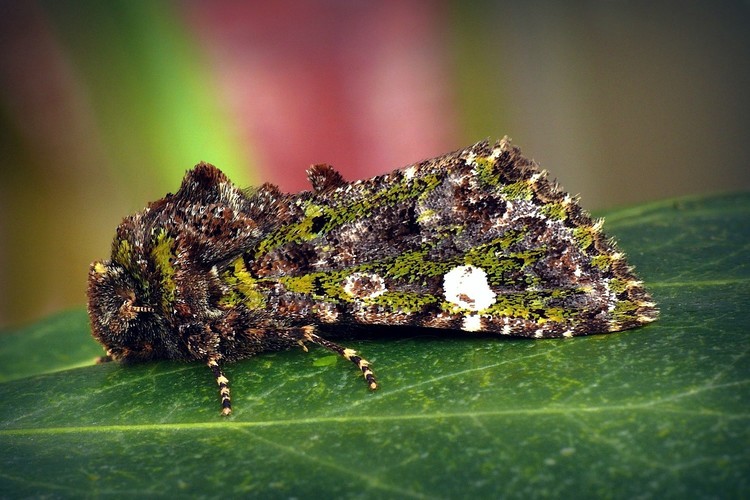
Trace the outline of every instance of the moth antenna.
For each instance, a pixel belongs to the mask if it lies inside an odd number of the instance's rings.
[[[231,413],[231,402],[230,398],[229,381],[224,375],[220,367],[219,366],[216,358],[213,357],[208,360],[207,365],[212,371],[218,385],[221,398],[222,410],[222,415],[226,416]]]
[[[366,360],[357,354],[355,350],[341,346],[333,342],[327,340],[315,334],[313,326],[307,326],[302,328],[304,339],[332,351],[337,353],[346,359],[352,362],[361,370],[368,385],[371,390],[376,390],[378,387],[374,374],[370,367],[370,363]]]

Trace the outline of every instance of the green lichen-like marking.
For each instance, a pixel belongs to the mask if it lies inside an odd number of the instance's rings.
[[[507,200],[532,200],[534,193],[533,185],[529,181],[521,180],[514,183],[502,186],[500,190]]]
[[[369,262],[342,270],[323,272],[313,272],[301,275],[259,279],[253,282],[270,281],[281,284],[288,292],[310,296],[314,300],[329,303],[339,303],[360,301],[366,304],[385,306],[390,310],[408,313],[422,311],[431,304],[440,304],[440,308],[451,313],[461,313],[462,309],[432,294],[397,289],[400,285],[415,284],[426,286],[432,280],[441,278],[452,268],[463,265],[473,265],[482,268],[487,274],[490,285],[495,287],[524,286],[537,286],[539,279],[534,273],[524,272],[518,278],[518,272],[536,263],[546,255],[546,247],[531,248],[520,251],[508,251],[527,236],[528,229],[512,229],[495,239],[444,260],[434,260],[431,254],[440,255],[439,251],[430,245],[373,262]],[[345,292],[343,286],[347,277],[359,272],[376,274],[391,282],[390,289],[379,296],[368,298],[356,298]],[[544,310],[544,301],[550,298],[551,294],[548,290],[537,297],[537,302],[531,302],[530,295],[511,294],[492,307],[499,313],[515,317],[530,317],[530,310]],[[233,290],[239,288],[231,281],[238,278],[241,283],[251,284],[249,274],[244,278],[244,263],[237,261],[234,273],[223,278]],[[557,321],[563,313],[559,308],[548,308],[549,313],[541,317],[546,321]],[[231,294],[224,300],[233,304],[239,300]]]
[[[619,324],[632,320],[636,315],[639,305],[639,304],[630,300],[618,300],[615,305],[614,309],[612,312],[613,321]]]
[[[538,294],[531,292],[521,293],[503,294],[498,296],[495,303],[487,309],[488,314],[497,315],[514,318],[532,319],[535,314],[531,309],[531,303],[533,299],[538,299]]]
[[[564,309],[559,307],[549,307],[544,310],[544,316],[539,317],[537,320],[537,324],[543,324],[547,322],[554,322],[561,323],[567,320],[569,316],[568,312]]]
[[[147,278],[142,272],[134,257],[134,250],[130,242],[125,239],[117,239],[113,246],[114,248],[112,256],[112,261],[127,270],[129,274],[138,284],[145,296],[149,296],[150,283]]]
[[[399,205],[410,199],[417,199],[427,194],[440,184],[441,178],[436,174],[429,174],[421,177],[394,183],[387,188],[364,194],[357,201],[348,202],[346,192],[338,196],[330,195],[342,205],[328,206],[317,205],[309,201],[305,208],[305,214],[298,222],[286,225],[276,230],[260,242],[255,253],[255,259],[274,249],[289,243],[308,240],[321,236],[342,225],[357,220],[361,220],[369,216],[375,208],[392,205]],[[311,231],[316,222],[324,221],[317,231]]]
[[[388,291],[378,296],[365,300],[364,303],[385,306],[391,310],[409,314],[423,311],[424,309],[433,304],[440,302],[440,299],[436,295],[402,291]]]
[[[609,270],[611,262],[612,261],[611,256],[605,254],[601,254],[596,256],[591,259],[591,265],[601,270],[601,271],[605,271]]]
[[[436,174],[428,174],[405,182],[397,183],[389,189],[382,191],[383,195],[382,201],[390,205],[406,201],[410,199],[416,199],[423,198],[438,186],[442,182],[442,178]]]
[[[509,279],[508,273],[512,271],[521,271],[537,262],[546,255],[547,250],[544,246],[516,252],[509,252],[508,248],[513,244],[521,241],[526,234],[526,230],[509,231],[502,236],[485,244],[477,246],[469,250],[456,265],[466,264],[482,268],[487,274],[489,283],[493,286],[501,286],[513,284]],[[531,285],[539,281],[534,275],[526,273],[525,285]]]
[[[243,258],[239,257],[232,262],[227,270],[220,275],[222,282],[227,285],[229,291],[223,295],[219,301],[219,305],[223,307],[232,307],[243,304],[250,309],[261,309],[265,307],[266,303],[266,299],[263,293],[258,286],[258,280],[253,277],[246,269]]]
[[[436,215],[435,211],[431,209],[424,209],[417,218],[416,221],[419,223],[423,223],[430,220],[430,219]]]
[[[451,268],[462,265],[472,265],[483,268],[488,275],[494,277],[501,283],[503,274],[507,271],[525,267],[539,260],[547,251],[543,248],[533,249],[521,252],[508,252],[507,249],[513,244],[521,241],[526,234],[525,230],[509,231],[502,236],[485,244],[474,247],[464,254],[459,254],[450,259],[443,261],[429,260],[430,248],[426,247],[409,252],[405,252],[390,259],[361,266],[356,270],[377,272],[396,280],[404,279],[410,283],[420,282],[427,278],[445,275]],[[518,260],[523,261],[519,267]]]
[[[609,289],[613,292],[617,294],[627,291],[628,284],[625,280],[618,278],[612,278],[609,282]]]
[[[535,322],[540,325],[549,322],[564,322],[570,319],[572,312],[558,306],[551,307],[547,305],[549,300],[562,298],[577,292],[577,290],[554,290],[549,292],[530,291],[498,294],[495,303],[488,308],[476,312],[482,315],[507,317],[512,318],[519,318]],[[476,313],[469,311],[451,302],[443,301],[440,305],[442,310],[452,314]]]
[[[166,309],[174,301],[176,290],[176,284],[174,278],[175,270],[174,265],[175,251],[174,253],[175,240],[171,237],[162,229],[157,233],[151,250],[151,254],[156,270],[160,273],[161,279],[162,301],[162,307]]]
[[[132,261],[132,247],[128,240],[122,239],[117,242],[113,254],[113,261],[121,265],[128,269]]]
[[[344,301],[349,302],[355,300],[352,296],[346,293],[343,288],[342,283],[347,276],[357,271],[354,267],[346,270],[331,272],[314,272],[299,276],[285,276],[277,278],[277,281],[282,284],[290,292],[310,295],[315,299],[333,303]]]
[[[487,309],[487,313],[497,315],[514,318],[520,318],[530,320],[537,316],[531,309],[533,299],[538,300],[538,294],[530,292],[520,293],[503,294],[498,296],[495,303]]]
[[[380,268],[385,275],[396,280],[403,279],[410,283],[413,283],[427,278],[444,274],[454,265],[449,262],[438,262],[427,260],[428,249],[417,250],[403,253],[387,261],[377,264],[375,268]]]
[[[326,273],[310,273],[299,276],[285,276],[278,278],[278,281],[283,284],[288,291],[294,293],[298,293],[312,295],[314,292],[316,279],[323,277]]]
[[[518,252],[502,252],[495,249],[494,245],[484,245],[479,248],[474,248],[465,254],[463,261],[464,264],[472,265],[484,269],[488,276],[495,277],[500,277],[506,272],[512,270],[520,270],[529,266],[537,262],[547,253],[544,247],[536,248]]]
[[[529,228],[521,228],[519,229],[512,229],[508,230],[499,238],[491,242],[491,244],[499,244],[501,249],[508,249],[511,245],[516,244],[523,240],[527,236],[529,232]]]
[[[491,186],[497,186],[500,182],[500,172],[495,167],[495,160],[491,157],[478,157],[473,160],[475,166],[474,169],[476,176],[479,179],[480,183]]]
[[[566,219],[568,214],[566,206],[564,204],[557,202],[552,202],[544,205],[541,209],[541,213],[550,219],[562,221]]]
[[[304,241],[313,239],[323,233],[324,229],[317,232],[313,232],[315,222],[317,217],[323,217],[330,221],[334,211],[330,208],[308,202],[304,208],[305,214],[298,222],[288,224],[274,231],[259,243],[255,256],[256,258],[267,253],[268,251],[293,241]]]
[[[596,233],[592,226],[579,226],[573,230],[573,237],[577,244],[580,249],[585,250],[593,244]]]

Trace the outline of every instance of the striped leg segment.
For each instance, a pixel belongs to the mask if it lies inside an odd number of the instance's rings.
[[[371,390],[376,390],[378,387],[374,374],[370,368],[369,362],[358,355],[356,351],[352,349],[346,348],[318,336],[314,333],[314,326],[302,327],[304,336],[304,340],[314,343],[339,354],[356,365],[361,370],[368,385]]]
[[[207,363],[208,367],[211,369],[219,387],[222,407],[222,415],[229,415],[231,412],[231,408],[230,391],[228,385],[228,380],[224,375],[221,370],[216,359],[211,357]]]

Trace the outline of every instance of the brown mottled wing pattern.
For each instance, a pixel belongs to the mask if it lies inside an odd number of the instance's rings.
[[[299,217],[267,234],[245,257],[245,264],[263,298],[262,307],[270,308],[289,324],[339,323],[407,325],[492,332],[529,337],[557,337],[616,331],[649,322],[657,316],[654,304],[613,243],[602,234],[600,221],[593,221],[574,199],[559,190],[533,162],[523,157],[506,139],[492,146],[486,142],[368,180],[347,183],[329,166],[314,166],[309,174],[315,190],[295,197]]]

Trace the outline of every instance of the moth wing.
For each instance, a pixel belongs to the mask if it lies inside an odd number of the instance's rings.
[[[546,174],[505,139],[492,146],[486,142],[368,180],[339,184],[333,189],[295,197],[298,214],[263,237],[247,260],[256,276],[273,283],[268,292],[268,305],[292,322],[413,325],[538,337],[568,336],[620,330],[653,321],[657,313],[653,303],[614,244],[602,234],[601,227],[574,200],[546,178]],[[325,186],[325,182],[312,181],[314,186]]]

